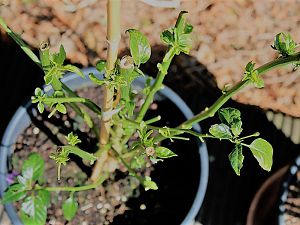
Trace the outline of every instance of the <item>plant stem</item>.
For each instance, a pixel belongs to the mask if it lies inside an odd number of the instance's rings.
[[[238,141],[244,140],[249,138],[252,137],[257,137],[261,134],[258,132],[255,133],[251,135],[245,136],[241,138],[238,139]]]
[[[118,53],[119,44],[121,35],[120,34],[120,16],[121,0],[108,0],[107,5],[107,40],[108,46],[107,55],[106,72],[106,76],[109,77],[112,73],[115,67],[115,63],[117,59]],[[111,111],[113,107],[114,97],[114,91],[113,87],[105,85],[104,90],[102,110],[102,115],[100,123],[99,151],[101,151],[102,147],[106,145],[109,141],[110,132],[111,126],[111,114],[106,114],[109,116],[105,116],[105,113]],[[103,151],[100,155],[93,170],[91,178],[92,181],[96,181],[101,174],[103,169],[103,165],[106,160],[108,155],[108,151]]]
[[[162,87],[163,81],[166,75],[172,60],[175,55],[176,51],[175,47],[170,47],[167,52],[161,64],[161,66],[157,75],[156,79],[154,83],[151,87],[150,91],[145,100],[140,110],[136,119],[137,122],[141,122],[143,119],[149,107],[153,101],[154,96],[157,91]]]
[[[179,126],[177,127],[180,128],[191,127],[193,124],[198,123],[210,117],[213,117],[218,110],[234,95],[245,87],[252,82],[249,80],[243,80],[239,82],[233,87],[219,98],[213,105],[196,115],[190,119],[184,122]],[[300,52],[290,56],[284,57],[280,57],[272,61],[261,66],[256,69],[259,75],[262,75],[271,70],[276,68],[285,66],[290,64],[295,63],[300,61]],[[161,141],[165,139],[167,139],[161,135],[159,135],[154,139],[157,141]]]
[[[144,184],[144,179],[135,172],[128,164],[123,158],[116,150],[112,148],[112,150],[127,169],[129,173],[133,176],[137,178],[142,185]]]
[[[9,28],[1,16],[0,18],[0,24],[6,32],[21,48],[40,68],[42,68],[41,63],[37,56],[33,53],[29,46],[15,33]]]
[[[93,189],[99,186],[107,179],[108,175],[107,174],[100,176],[98,180],[91,184],[77,187],[69,187],[65,186],[59,187],[60,186],[52,187],[48,187],[42,188],[44,187],[39,187],[39,186],[34,189],[37,190],[43,189],[49,191],[67,191],[74,192],[83,191],[91,189]]]

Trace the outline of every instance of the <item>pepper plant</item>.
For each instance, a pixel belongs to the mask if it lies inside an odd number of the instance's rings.
[[[175,26],[165,30],[161,34],[161,39],[168,47],[162,62],[157,64],[158,73],[154,82],[147,81],[146,86],[140,94],[145,98],[141,106],[136,106],[136,93],[132,88],[132,83],[138,76],[145,76],[139,67],[150,59],[151,47],[146,37],[138,30],[130,29],[125,32],[129,35],[130,54],[118,59],[118,48],[120,40],[120,0],[108,0],[107,11],[107,32],[108,52],[106,60],[100,60],[96,65],[97,70],[104,75],[102,80],[94,74],[89,74],[89,79],[96,85],[103,86],[103,104],[99,106],[89,99],[79,96],[60,80],[67,71],[73,72],[86,79],[80,69],[70,64],[65,64],[66,53],[62,45],[58,53],[52,53],[47,42],[40,44],[39,57],[34,54],[21,38],[8,27],[1,17],[0,24],[3,28],[20,46],[24,51],[44,72],[45,84],[52,86],[54,91],[51,95],[44,93],[42,89],[37,88],[32,98],[32,103],[36,104],[38,111],[42,113],[47,110],[50,117],[57,113],[68,114],[68,108],[76,112],[90,128],[93,133],[99,138],[98,151],[93,153],[88,149],[80,149],[77,145],[82,141],[72,132],[66,137],[67,145],[55,149],[49,157],[56,162],[59,180],[64,167],[70,160],[70,154],[74,154],[89,162],[93,169],[92,175],[85,185],[73,187],[69,186],[48,186],[43,179],[45,163],[40,155],[33,153],[24,161],[21,172],[13,184],[8,187],[2,198],[2,203],[21,201],[21,218],[24,224],[45,224],[47,215],[47,208],[50,203],[50,193],[56,194],[61,191],[68,192],[70,197],[62,204],[63,214],[67,220],[72,220],[78,208],[78,204],[76,200],[76,192],[93,189],[101,185],[116,168],[107,167],[113,159],[127,169],[128,176],[134,176],[146,190],[155,190],[159,188],[155,182],[150,176],[143,176],[139,171],[146,167],[147,161],[153,164],[160,163],[165,159],[178,156],[171,149],[161,146],[161,142],[166,139],[173,141],[177,139],[189,140],[183,135],[188,134],[198,137],[201,141],[210,138],[232,142],[232,150],[228,158],[235,173],[239,176],[243,165],[244,157],[243,152],[250,150],[263,170],[270,171],[272,166],[273,149],[269,142],[259,137],[259,132],[244,136],[242,132],[242,116],[238,109],[221,107],[234,95],[247,86],[252,85],[261,89],[264,85],[262,75],[273,69],[291,64],[298,66],[300,59],[300,53],[296,51],[296,44],[289,34],[281,33],[276,35],[273,48],[279,53],[278,58],[259,67],[253,62],[249,62],[245,67],[244,75],[240,82],[223,91],[223,95],[213,104],[186,121],[177,127],[159,127],[152,125],[161,119],[160,116],[145,120],[145,116],[157,92],[163,87],[163,83],[173,58],[181,53],[188,54],[192,46],[191,41],[193,26],[187,22],[187,12],[183,11],[179,14]],[[219,116],[220,122],[211,126],[207,133],[198,133],[193,130],[193,125],[215,115]],[[134,134],[137,138],[131,139]]]

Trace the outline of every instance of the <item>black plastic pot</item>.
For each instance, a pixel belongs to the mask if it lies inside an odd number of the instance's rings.
[[[284,205],[285,203],[286,205],[289,194],[291,191],[289,188],[291,184],[293,184],[297,183],[297,173],[299,172],[300,166],[300,154],[289,168],[284,180],[282,184],[282,191],[280,196],[279,205],[279,209],[278,224],[281,225],[286,225],[284,215],[286,213],[286,209]],[[299,197],[299,189],[297,195],[296,197]],[[297,206],[293,206],[295,207],[299,207],[299,205]]]
[[[12,153],[13,155],[13,148],[17,138],[31,123],[31,120],[27,110],[30,110],[35,116],[37,113],[33,106],[32,108],[29,101],[25,106],[21,106],[16,112],[10,122],[5,132],[1,142],[0,153],[0,194],[2,195],[8,185],[6,179],[8,172],[8,164]],[[189,175],[194,179],[197,179],[197,186],[194,188],[196,193],[188,193],[194,195],[193,200],[188,207],[190,209],[178,224],[185,225],[190,225],[199,211],[205,194],[208,180],[208,171],[209,167],[207,149],[205,143],[194,142],[197,150],[194,159],[195,162],[187,162],[191,164],[194,163],[195,171],[188,171]],[[167,87],[164,87],[164,89],[160,90],[156,97],[156,100],[167,99],[179,109],[185,118],[189,118],[193,116],[193,113],[181,98],[177,94]],[[61,80],[73,90],[86,86],[91,86],[92,82],[88,78],[84,79],[72,73],[69,73]],[[5,209],[13,225],[20,225],[22,224],[12,204],[6,204]],[[135,80],[133,85],[137,89],[143,88],[146,78],[142,77]],[[82,70],[86,76],[91,72],[99,76],[102,76],[93,68],[87,68]],[[52,90],[50,86],[44,86],[44,92],[51,92]],[[194,130],[201,132],[200,126],[196,123]],[[170,196],[176,199],[176,196],[172,196],[172,190],[169,190]],[[182,206],[178,205],[179,209]],[[188,149],[184,150],[188,152]]]

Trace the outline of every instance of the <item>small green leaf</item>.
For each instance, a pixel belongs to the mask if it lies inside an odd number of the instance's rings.
[[[244,158],[242,151],[242,145],[238,144],[236,144],[234,149],[229,155],[229,159],[232,167],[237,175],[240,176],[240,171],[243,166],[243,162]]]
[[[160,158],[168,158],[172,157],[177,156],[176,154],[167,148],[163,147],[159,147],[155,148],[156,155]]]
[[[272,46],[271,47],[276,50],[283,56],[288,56],[294,54],[297,46],[296,42],[293,40],[290,34],[287,34],[282,32],[277,34],[274,41],[274,45]]]
[[[57,108],[55,109],[61,113],[66,114],[67,113],[67,109],[66,108],[62,103],[58,103],[55,108]]]
[[[38,107],[38,111],[41,113],[45,112],[44,111],[44,107],[45,108],[43,103],[41,102],[39,102],[37,106]]]
[[[1,203],[4,204],[15,201],[18,201],[26,197],[26,189],[24,185],[17,183],[18,184],[13,184],[10,186],[8,188],[4,193],[2,197]]]
[[[81,141],[78,137],[78,136],[73,134],[73,132],[71,132],[71,134],[70,132],[66,138],[68,142],[71,146],[74,146],[78,144],[79,143],[81,143]]]
[[[270,143],[265,140],[261,138],[256,138],[249,146],[249,147],[252,153],[262,168],[267,171],[270,171],[273,163],[273,149]]]
[[[152,182],[151,177],[147,176],[146,176],[143,184],[145,188],[146,191],[151,189],[153,190],[157,190],[158,188],[157,184],[153,181]]]
[[[106,61],[104,60],[99,60],[96,64],[96,68],[100,73],[104,72],[106,65]]]
[[[90,80],[94,83],[101,86],[101,85],[105,84],[105,81],[103,80],[98,79],[94,74],[90,73],[89,76]]]
[[[174,36],[174,29],[173,31],[174,27],[173,29],[169,29],[162,32],[160,36],[161,40],[165,43],[169,45],[173,45],[175,41]]]
[[[218,113],[219,117],[223,124],[224,123],[225,123],[229,125],[234,122],[235,118],[236,119],[240,120],[241,116],[241,115],[240,111],[234,108],[228,107],[227,108],[223,108],[218,111]]]
[[[83,113],[83,118],[84,122],[88,125],[89,128],[93,128],[93,121],[89,114],[85,111],[86,110],[81,109],[82,115]]]
[[[239,136],[243,129],[242,128],[241,114],[239,110],[238,110],[234,108],[229,107],[221,109],[218,112],[219,117],[222,123],[226,124],[226,125],[230,126],[231,130],[234,135],[235,136]]]
[[[81,70],[77,67],[73,65],[69,64],[67,65],[66,65],[62,68],[67,71],[72,72],[80,76],[85,79],[86,78]]]
[[[231,130],[235,137],[239,136],[241,133],[243,129],[242,126],[242,121],[235,121],[231,126]]]
[[[62,206],[63,212],[64,217],[69,221],[71,221],[76,214],[76,213],[78,209],[78,203],[75,201],[73,196],[70,196],[63,204]]]
[[[57,60],[57,62],[56,60],[57,64],[62,65],[66,58],[66,53],[64,48],[62,44],[60,47],[60,49]]]
[[[54,74],[53,75],[54,71],[52,68],[51,71],[50,69],[44,77],[45,83],[47,85],[52,83]]]
[[[43,90],[42,92],[41,88],[36,88],[34,94],[35,92],[35,96],[39,96],[39,97],[43,95]]]
[[[32,195],[27,197],[22,203],[21,208],[21,219],[24,224],[29,225],[44,225],[46,222],[47,212],[47,208],[46,203],[45,205],[42,198],[39,194],[36,196]]]
[[[230,129],[227,125],[222,123],[223,124],[216,124],[211,126],[209,130],[209,133],[213,135],[215,137],[222,139],[228,139],[232,138],[232,133],[231,135]]]
[[[251,78],[251,80],[254,84],[256,88],[263,88],[264,86],[264,81],[258,73],[258,71],[256,70],[252,73]]]
[[[22,168],[22,174],[25,179],[30,179],[34,181],[35,181],[42,177],[44,173],[44,169],[45,165],[44,161],[42,157],[36,153],[32,153],[28,158],[28,159],[24,161]]]
[[[135,169],[139,169],[144,167],[146,164],[145,156],[146,155],[143,154],[133,157],[130,163],[130,166]]]
[[[264,82],[260,75],[259,75],[257,70],[254,69],[255,65],[256,64],[251,61],[246,65],[245,69],[245,73],[244,71],[245,76],[244,76],[243,80],[251,80],[252,83],[254,83],[255,87],[259,88],[263,88],[264,86]]]
[[[142,64],[148,61],[150,57],[151,53],[151,48],[149,43],[147,39],[140,31],[134,29],[130,29],[126,31],[128,31],[130,36],[130,49],[131,55],[133,58],[134,62],[139,68],[140,64]]]

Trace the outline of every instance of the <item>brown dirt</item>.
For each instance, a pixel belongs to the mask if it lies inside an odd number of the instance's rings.
[[[298,0],[271,0],[267,1],[251,0],[205,0],[201,1],[193,0],[182,0],[180,9],[169,9],[155,8],[136,0],[123,0],[122,11],[122,26],[124,31],[128,28],[138,28],[148,36],[152,45],[161,44],[159,33],[164,29],[173,25],[179,11],[183,9],[188,10],[191,23],[195,26],[194,39],[194,47],[190,54],[206,66],[213,73],[216,78],[219,88],[223,88],[225,84],[232,84],[240,80],[243,74],[243,69],[246,63],[252,60],[260,65],[276,57],[276,54],[270,47],[276,34],[281,31],[290,32],[295,39],[300,41],[300,35],[297,29],[300,19],[300,6]],[[4,4],[0,9],[0,15],[4,17],[10,26],[17,32],[22,33],[22,37],[32,46],[37,47],[41,40],[49,39],[52,45],[57,49],[60,43],[64,44],[68,52],[68,56],[72,61],[83,65],[94,64],[98,57],[105,57],[106,51],[105,31],[106,27],[105,12],[105,1],[87,0],[83,1],[75,0],[62,1],[56,0],[32,0],[27,2],[19,0],[3,0]],[[292,72],[292,68],[269,72],[265,77],[266,86],[262,91],[251,87],[234,97],[237,101],[260,106],[263,108],[277,110],[295,116],[300,116],[300,87],[300,79],[297,72]],[[127,36],[122,32],[123,40],[120,48],[125,49],[127,45]]]
[[[116,178],[117,174],[111,174],[109,179],[103,185],[95,189],[82,192],[78,192],[74,195],[78,201],[79,207],[76,215],[72,221],[67,223],[63,216],[62,209],[62,204],[69,196],[69,192],[60,192],[57,194],[52,194],[51,201],[51,205],[48,209],[48,220],[47,224],[52,225],[61,225],[66,224],[71,225],[110,224],[115,216],[125,213],[128,208],[125,204],[129,198],[138,195],[138,191],[134,187],[138,186],[139,182],[134,178],[130,176],[122,176],[125,178]],[[15,146],[15,153],[12,159],[14,171],[21,171],[22,161],[27,158],[30,153],[35,152],[39,153],[45,161],[45,178],[47,186],[72,186],[83,185],[88,182],[87,177],[88,173],[78,166],[74,161],[70,161],[66,166],[62,166],[61,180],[57,181],[57,166],[54,161],[49,158],[50,154],[55,152],[57,148],[56,144],[41,130],[36,126],[32,124],[19,137]],[[99,103],[101,100],[101,90],[98,86],[94,88],[84,88],[79,91],[79,95],[85,97],[92,99]],[[46,125],[57,137],[62,143],[67,144],[60,128],[55,126],[47,121]],[[77,120],[69,109],[71,120],[65,116],[55,115],[56,118],[60,120],[67,126]],[[86,132],[90,132],[88,127],[82,123],[77,123],[79,131],[76,133]],[[15,203],[16,207],[20,210],[20,203]],[[94,135],[90,135],[92,140]]]

